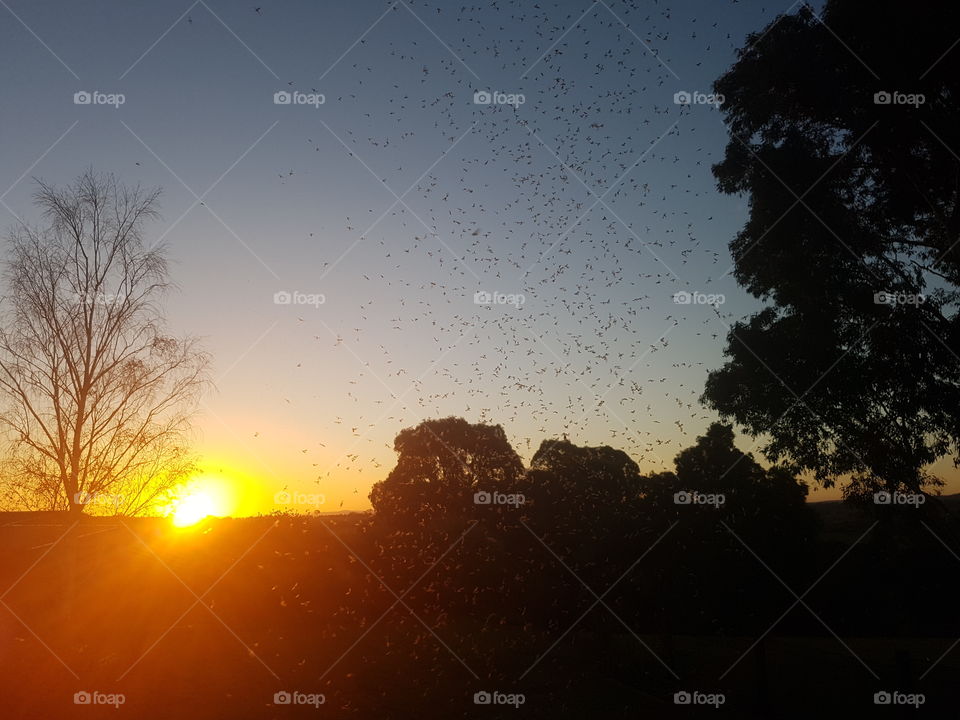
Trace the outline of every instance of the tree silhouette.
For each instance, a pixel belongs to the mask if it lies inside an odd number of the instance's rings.
[[[918,489],[932,481],[923,468],[946,454],[956,454],[960,440],[960,341],[956,308],[960,263],[960,161],[955,150],[960,147],[960,53],[949,53],[960,9],[947,2],[922,13],[904,13],[902,3],[877,2],[866,12],[854,4],[829,1],[820,20],[807,6],[750,36],[735,65],[714,86],[726,98],[722,108],[730,136],[723,161],[713,168],[721,191],[750,196],[749,221],[730,244],[738,283],[771,305],[729,329],[725,366],[709,375],[703,399],[712,408],[744,425],[752,435],[770,434],[763,452],[774,461],[789,460],[827,486],[844,476],[894,489]]]
[[[647,578],[657,578],[653,586],[639,588],[656,615],[664,616],[669,627],[682,621],[687,629],[754,629],[783,598],[775,581],[771,584],[765,570],[754,554],[785,579],[804,575],[818,527],[815,515],[806,505],[807,487],[783,467],[763,468],[755,460],[735,447],[732,427],[714,422],[694,445],[679,452],[675,459],[676,473],[660,473],[645,480],[645,502],[653,504],[657,515],[667,515],[678,523],[666,545],[657,551],[654,561],[647,565]],[[692,493],[717,503],[685,501]]]
[[[8,287],[0,339],[0,393],[5,403],[0,421],[11,443],[5,488],[19,506],[80,511],[91,502],[116,512],[134,513],[146,510],[187,475],[193,466],[185,448],[194,399],[204,386],[207,359],[192,340],[167,336],[158,302],[170,284],[163,247],[146,247],[142,237],[144,223],[156,216],[157,193],[120,186],[115,177],[87,171],[68,187],[60,190],[41,182],[34,198],[49,225],[40,229],[21,225],[11,239],[6,271]]]
[[[721,494],[725,497],[719,514],[733,528],[762,547],[772,542],[782,547],[798,540],[809,540],[814,529],[812,515],[804,503],[809,489],[786,468],[776,466],[766,470],[755,461],[752,455],[744,453],[735,447],[732,426],[714,422],[692,447],[682,450],[675,458],[677,485],[681,491],[696,491],[706,494]]]
[[[424,421],[414,428],[406,428],[397,435],[394,446],[398,456],[397,464],[384,481],[375,484],[369,497],[377,516],[397,522],[407,520],[413,522],[438,521],[448,518],[461,518],[473,511],[475,492],[498,490],[511,493],[523,471],[522,461],[509,443],[501,426],[469,423],[461,418],[449,417]]]
[[[617,592],[607,600],[617,605],[619,615],[633,616],[635,605],[619,606],[636,576],[622,577],[636,560],[641,548],[652,543],[659,524],[641,512],[642,479],[638,466],[624,451],[607,446],[579,446],[564,438],[545,440],[539,446],[521,483],[526,502],[523,507],[523,518],[529,529],[522,528],[510,548],[532,547],[530,551],[510,558],[517,578],[522,578],[523,591],[516,601],[522,603],[525,616],[533,618],[548,632],[558,632],[577,620],[583,609],[569,604],[569,599],[584,591],[581,582],[596,588],[607,588],[620,578]],[[607,613],[594,613],[579,620],[578,628],[597,634],[596,641],[606,645],[623,627]],[[551,557],[552,552],[576,574],[576,579]]]
[[[625,452],[609,447],[582,447],[565,440],[544,440],[533,457],[523,482],[524,493],[529,506],[527,511],[540,528],[552,535],[577,536],[580,541],[596,541],[598,535],[610,531],[625,518],[635,523],[641,488],[641,477],[638,466]]]

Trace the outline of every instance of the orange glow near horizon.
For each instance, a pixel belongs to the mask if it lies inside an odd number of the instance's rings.
[[[175,527],[189,527],[210,516],[225,516],[233,514],[236,507],[234,484],[228,479],[221,476],[211,475],[201,475],[190,481],[170,504],[167,514],[171,516]]]

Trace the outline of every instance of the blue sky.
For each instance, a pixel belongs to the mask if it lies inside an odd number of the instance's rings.
[[[197,445],[209,472],[254,478],[240,510],[263,510],[282,486],[322,492],[330,509],[363,509],[370,485],[393,465],[392,439],[399,430],[429,417],[453,415],[501,423],[525,460],[545,438],[567,433],[574,442],[623,447],[646,469],[662,469],[716,417],[697,403],[708,370],[720,366],[726,325],[758,307],[733,281],[727,244],[745,220],[745,199],[719,195],[709,168],[721,157],[726,138],[720,113],[708,104],[677,105],[675,92],[709,93],[712,81],[731,65],[746,36],[792,6],[745,2],[502,2],[452,6],[416,2],[8,3],[0,9],[4,103],[0,104],[0,210],[6,226],[38,219],[31,204],[32,176],[62,185],[88,167],[116,173],[125,183],[163,187],[162,220],[149,227],[148,240],[167,244],[178,290],[167,302],[172,329],[202,336],[213,357],[217,389],[204,399],[197,425]],[[724,295],[719,317],[709,306],[673,302],[677,291]],[[123,105],[74,104],[79,91],[124,95]],[[276,92],[323,95],[323,104],[275,104]],[[287,291],[324,298],[322,304],[275,304],[275,293]],[[522,104],[475,103],[482,91],[522,97]],[[476,304],[476,293],[500,293],[506,303]]]

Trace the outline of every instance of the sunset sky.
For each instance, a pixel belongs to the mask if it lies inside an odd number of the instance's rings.
[[[750,30],[761,28],[789,5],[702,0],[661,10],[656,3],[515,1],[450,13],[447,3],[393,2],[128,3],[112,5],[80,1],[55,9],[21,0],[0,7],[5,99],[0,106],[0,210],[5,230],[19,218],[36,223],[31,177],[66,184],[87,167],[116,173],[124,183],[163,187],[162,220],[151,226],[148,240],[167,243],[178,289],[167,302],[173,332],[200,335],[213,358],[216,390],[205,397],[197,421],[196,445],[207,482],[227,488],[231,513],[271,512],[277,491],[325,496],[318,510],[366,510],[369,487],[393,467],[393,436],[425,418],[451,416],[500,423],[526,461],[543,439],[566,433],[574,443],[622,447],[646,470],[663,469],[717,417],[698,404],[707,371],[720,365],[726,326],[759,306],[733,282],[727,244],[745,220],[745,202],[718,194],[710,169],[722,154],[726,137],[720,114],[711,104],[676,104],[675,92],[708,93]],[[677,291],[724,295],[719,317],[708,305],[674,303]],[[74,103],[81,91],[123,95],[123,105]],[[489,92],[515,104],[474,102],[476,92]],[[303,103],[275,104],[280,92],[303,93]],[[505,303],[476,304],[476,293],[499,293]],[[277,304],[275,296],[285,291],[306,303]]]

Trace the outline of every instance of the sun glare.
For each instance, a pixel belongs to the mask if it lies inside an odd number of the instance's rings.
[[[185,527],[195,524],[216,511],[212,498],[204,492],[195,492],[186,496],[179,501],[173,515],[173,524],[178,527]]]
[[[188,527],[196,524],[209,516],[222,516],[230,514],[233,508],[229,498],[231,494],[223,478],[204,476],[196,479],[186,487],[177,499],[172,503],[170,514],[172,518],[173,525],[177,527]]]

